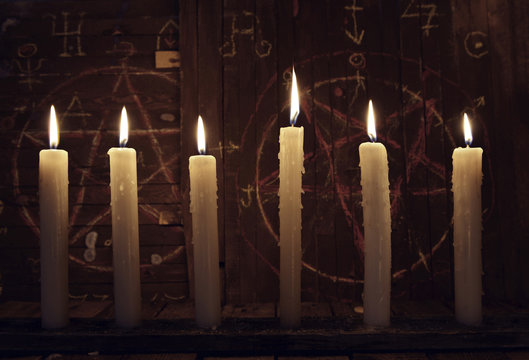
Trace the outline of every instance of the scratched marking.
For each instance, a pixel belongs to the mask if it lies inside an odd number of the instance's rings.
[[[178,29],[178,25],[173,19],[169,19],[163,26],[160,30],[157,36],[156,50],[160,50],[164,49],[166,50],[173,49],[177,49],[178,45],[177,39]]]
[[[82,117],[91,114],[83,110],[83,99],[77,94],[86,93],[83,89],[85,77],[96,77],[109,82],[108,92],[100,95],[95,101],[102,104],[112,104],[119,106],[125,103],[136,111],[130,113],[137,115],[134,121],[138,128],[129,132],[131,139],[144,138],[152,147],[150,151],[154,154],[153,171],[138,180],[138,192],[146,185],[153,181],[161,181],[171,184],[177,183],[173,169],[179,160],[174,154],[164,154],[160,141],[168,138],[173,142],[174,135],[180,133],[178,128],[158,129],[153,128],[153,120],[146,107],[150,99],[141,98],[142,92],[137,89],[137,79],[150,82],[155,86],[159,85],[173,88],[178,86],[178,74],[170,74],[128,65],[128,57],[137,52],[132,43],[121,42],[113,47],[108,52],[117,56],[118,65],[90,69],[59,84],[44,97],[34,108],[44,112],[47,107],[58,99],[71,99],[68,108],[60,117],[71,116]],[[79,174],[78,187],[72,195],[72,202],[76,204],[84,204],[87,196],[86,185],[108,185],[108,174],[94,172],[94,165],[101,157],[106,158],[108,149],[102,140],[107,133],[115,134],[117,144],[118,130],[104,130],[115,129],[118,116],[106,110],[97,122],[90,121],[91,127],[61,131],[61,138],[66,139],[72,138],[78,141],[88,141],[89,149],[86,155],[86,165],[81,167],[72,160],[70,171]],[[71,208],[69,223],[72,229],[78,228],[71,225],[78,224],[79,217],[88,218],[79,230],[73,230],[69,236],[71,245],[82,240],[86,246],[86,252],[80,256],[69,255],[70,261],[84,268],[99,272],[112,272],[112,264],[102,265],[95,263],[96,253],[94,227],[108,223],[110,216],[110,206],[105,207],[98,213],[93,213],[92,209],[81,205]],[[20,149],[29,147],[40,148],[47,147],[47,129],[33,130],[40,127],[41,118],[25,117],[25,123],[13,143],[12,170],[14,199],[23,196],[19,176]],[[38,224],[38,212],[26,203],[18,207],[19,216],[34,233],[37,239],[40,235]],[[138,208],[141,215],[151,219],[153,223],[157,223],[160,211],[154,206],[143,204]],[[159,256],[165,261],[185,255],[184,247],[180,246]],[[174,184],[167,195],[175,203],[181,202],[180,189]],[[106,239],[103,244],[106,248],[112,244],[111,239]],[[143,269],[156,265],[148,263],[141,265]],[[75,48],[73,55],[80,56]],[[117,74],[109,78],[108,74]]]
[[[430,34],[430,30],[434,29],[439,27],[439,25],[433,23],[434,19],[438,18],[439,14],[437,11],[437,5],[433,4],[417,4],[417,0],[411,0],[410,2],[401,16],[402,19],[411,18],[418,18],[421,22],[421,29],[427,38]],[[423,24],[423,18],[426,18],[426,22]]]
[[[357,0],[354,0],[352,5],[345,6],[345,10],[351,11],[352,23],[352,29],[345,27],[345,33],[355,44],[360,45],[362,41],[365,34],[365,30],[363,29],[359,31],[358,26],[357,16],[357,12],[363,11],[364,8],[357,5]]]
[[[62,47],[62,51],[59,55],[60,57],[83,56],[87,55],[82,49],[81,37],[82,33],[82,28],[85,12],[81,12],[78,14],[79,18],[77,25],[77,27],[73,26],[73,30],[70,29],[69,12],[61,12],[63,20],[63,32],[57,31],[57,16],[52,14],[47,14],[43,16],[51,19],[52,25],[51,32],[51,36],[56,37],[62,37],[63,41]],[[70,45],[70,39],[72,39],[74,45]]]
[[[317,192],[319,199],[323,199],[328,192],[334,193],[353,235],[354,249],[357,259],[363,259],[363,229],[354,208],[361,200],[361,189],[358,183],[342,177],[334,168],[334,159],[342,157],[349,158],[360,142],[365,141],[365,121],[348,112],[331,106],[315,96],[306,96],[309,92],[301,84],[299,89],[302,121],[315,138],[315,152],[305,152],[305,163],[317,163],[320,174],[328,171],[327,179],[317,186],[302,185],[305,193]],[[256,222],[256,226],[265,233],[261,237],[277,245],[279,239],[275,213],[277,208],[278,170],[269,170],[267,157],[274,142],[278,119],[277,113],[266,115],[267,109],[262,106],[268,103],[278,82],[283,86],[289,87],[291,74],[288,69],[273,76],[257,98],[255,111],[261,113],[265,123],[256,124],[255,114],[251,114],[241,139],[241,152],[255,154],[255,180],[249,184],[245,176],[240,184],[237,198],[239,205],[239,219],[250,207],[257,210],[261,220]],[[389,92],[403,96],[405,107],[388,115],[384,123],[391,124],[416,112],[424,113],[426,131],[417,130],[417,138],[412,141],[407,152],[408,157],[406,170],[409,175],[418,166],[427,167],[442,184],[446,176],[444,164],[434,161],[426,155],[424,145],[426,132],[436,127],[443,126],[450,144],[455,144],[453,130],[437,110],[439,106],[437,99],[424,97],[421,91],[402,84],[384,79],[372,79],[376,84]],[[328,79],[315,79],[311,86],[315,89],[339,88],[356,89],[356,94],[365,92],[365,80],[362,72],[365,66],[364,54],[356,53],[349,56],[349,63],[353,69],[349,74]],[[394,270],[393,278],[399,280],[409,271],[432,271],[427,262],[444,244],[451,225],[447,224],[448,228],[437,237],[432,238],[433,245],[430,253],[416,252],[410,269]],[[362,283],[361,272],[353,272],[348,276],[342,276],[326,271],[303,258],[304,269],[330,281],[353,285]],[[396,218],[401,211],[405,175],[398,175],[390,182],[392,218]],[[274,259],[268,259],[247,237],[245,225],[239,224],[242,236],[249,249],[274,273],[280,274]],[[332,115],[334,129],[350,128],[348,135],[332,137],[328,129],[315,119]],[[444,196],[446,188],[407,189],[416,196]],[[391,151],[401,151],[401,144],[390,137],[392,133],[388,132],[381,140]],[[323,54],[296,63],[300,66],[311,62],[328,61]],[[246,141],[246,134],[253,134],[257,126],[262,136],[257,142]],[[448,80],[443,80],[451,88],[462,93],[472,105],[472,100],[462,91],[460,86]],[[285,100],[279,106],[282,117],[288,110],[289,101]],[[325,227],[328,219],[325,214],[318,217],[318,226]],[[441,79],[440,74],[426,67],[427,74]],[[383,57],[387,60],[394,59],[391,55],[372,53],[371,56]],[[411,59],[400,59],[405,63],[409,62],[416,65],[416,61]],[[345,52],[337,52],[332,56],[343,56]],[[351,98],[358,100],[353,91]],[[333,91],[317,92],[329,94]]]
[[[237,41],[241,41],[242,37],[248,37],[252,42],[257,35],[257,39],[255,43],[254,50],[258,57],[263,58],[270,55],[272,48],[271,42],[263,38],[260,18],[252,12],[243,9],[242,15],[236,15],[232,16],[231,25],[231,31],[227,40],[219,49],[219,51],[223,57],[234,57],[237,53]],[[242,24],[248,24],[245,26]]]
[[[480,31],[475,31],[473,32],[469,32],[465,37],[464,42],[464,46],[466,53],[470,56],[474,58],[479,59],[488,54],[487,38],[487,34]]]
[[[22,45],[17,48],[17,56],[20,58],[11,60],[18,70],[20,79],[18,82],[22,84],[27,84],[29,90],[33,90],[33,85],[37,83],[41,83],[42,81],[35,79],[35,73],[40,70],[45,59],[41,58],[34,62],[32,59],[38,51],[37,45],[33,43],[27,43]]]

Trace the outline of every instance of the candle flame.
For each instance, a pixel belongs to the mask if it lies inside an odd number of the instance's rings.
[[[125,106],[123,106],[121,114],[120,131],[120,136],[119,141],[120,147],[125,147],[128,141],[128,118]]]
[[[49,126],[49,144],[51,149],[56,149],[58,145],[59,141],[59,136],[57,120],[54,106],[52,104],[50,109]]]
[[[465,142],[467,146],[470,146],[473,140],[473,138],[469,121],[468,117],[466,113],[464,113],[464,117],[463,121],[464,125],[464,132]]]
[[[376,142],[377,138],[376,131],[375,120],[373,107],[372,100],[369,100],[368,111],[367,132],[369,137],[372,142]]]
[[[202,117],[199,114],[198,118],[197,129],[197,141],[198,151],[200,155],[205,154],[206,148],[205,135],[205,131]]]
[[[294,68],[292,70],[292,78],[291,99],[290,118],[290,122],[293,127],[295,124],[300,111],[299,100],[297,81],[297,79]]]

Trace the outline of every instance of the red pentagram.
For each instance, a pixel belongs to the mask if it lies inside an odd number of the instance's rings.
[[[138,178],[138,191],[156,179],[171,185],[171,193],[166,194],[175,205],[182,200],[177,184],[179,182],[174,170],[179,158],[178,154],[164,152],[162,142],[175,141],[180,130],[174,127],[161,129],[153,126],[153,106],[148,96],[141,93],[141,84],[147,82],[174,89],[178,87],[178,81],[173,74],[154,71],[140,67],[128,66],[126,57],[121,60],[120,65],[97,68],[85,71],[61,83],[39,102],[35,110],[40,113],[47,113],[50,104],[56,104],[76,91],[87,78],[105,81],[107,92],[99,94],[93,101],[100,102],[102,107],[109,104],[114,104],[118,107],[125,105],[139,115],[138,127],[129,130],[129,139],[134,143],[135,139],[146,138],[152,149],[154,161],[151,172]],[[72,231],[69,235],[70,244],[74,244],[87,235],[94,227],[108,220],[111,214],[110,204],[95,215],[83,206],[86,195],[85,184],[109,186],[108,174],[94,173],[93,167],[97,159],[105,158],[108,148],[103,148],[105,137],[111,136],[118,139],[116,114],[107,112],[99,119],[94,119],[85,127],[61,131],[61,140],[73,140],[91,144],[89,152],[85,154],[88,166],[80,166],[70,160],[70,174],[75,173],[80,176],[78,189],[70,201],[82,206],[75,206],[70,214],[70,226],[72,226],[81,215],[85,217],[90,214],[91,218],[80,230]],[[30,117],[15,140],[16,145],[12,160],[13,191],[16,199],[22,192],[19,171],[19,150],[24,147],[48,149],[48,134],[46,128],[40,129],[41,120]],[[38,217],[38,211],[26,206],[21,206],[19,213],[25,224],[33,230],[38,239],[40,235]],[[85,268],[100,272],[112,272],[112,266],[98,266],[70,254],[70,260]],[[160,213],[156,206],[142,203],[139,207],[139,213],[153,219],[153,223],[157,223]],[[161,255],[161,262],[158,258],[157,264],[176,258],[184,254],[184,246],[180,246],[175,249]],[[155,264],[141,264],[143,270]],[[176,99],[171,99],[171,94],[167,94],[168,101],[174,103]],[[104,129],[116,129],[116,131],[108,131]]]
[[[355,53],[347,57],[351,68],[346,74],[328,79],[314,79],[313,89],[300,83],[301,113],[300,118],[314,128],[318,149],[315,153],[305,153],[305,166],[311,163],[326,164],[330,180],[334,173],[332,156],[341,156],[346,157],[357,150],[360,143],[367,140],[365,133],[365,120],[358,117],[347,115],[347,109],[333,108],[311,92],[321,87],[331,87],[330,93],[341,97],[343,88],[353,89],[352,102],[356,101],[358,94],[365,91],[364,80],[360,72],[366,65],[365,53]],[[273,131],[277,128],[278,114],[269,112],[266,116],[268,110],[263,104],[278,80],[283,80],[284,86],[290,88],[290,69],[284,69],[282,77],[277,74],[269,80],[264,90],[259,94],[255,112],[249,119],[241,141],[241,153],[253,151],[257,160],[255,164],[255,176],[251,184],[246,183],[240,178],[241,168],[237,173],[239,187],[244,191],[238,191],[239,219],[245,215],[250,189],[255,189],[255,197],[262,223],[262,229],[268,234],[267,238],[274,243],[279,243],[278,227],[271,218],[272,213],[277,211],[278,199],[277,195],[279,183],[278,170],[269,171],[270,166],[264,166],[264,158],[270,156],[272,143],[277,142],[277,134]],[[438,100],[431,98],[423,98],[420,91],[405,87],[401,88],[401,84],[379,78],[375,79],[376,85],[394,92],[402,91],[408,104],[405,108],[403,116],[426,109],[425,116],[428,130],[440,124],[444,126],[452,147],[461,146],[455,140],[459,135],[453,136],[453,128],[449,127],[436,107]],[[341,210],[354,234],[355,250],[361,259],[363,251],[363,230],[360,220],[351,208],[351,197],[361,199],[360,181],[348,182],[336,175],[331,185],[339,199]],[[420,145],[426,133],[418,131],[416,139],[408,150],[413,156],[407,167],[408,171],[419,164],[427,166],[434,175],[444,181],[445,175],[445,165],[432,160],[421,150]],[[352,135],[331,139],[329,131],[312,117],[324,114],[328,116],[331,112],[336,122],[334,126],[348,126]],[[395,179],[390,179],[392,218],[396,218],[402,209],[401,197],[404,178],[401,174]],[[304,260],[303,268],[331,281],[352,284],[363,283],[362,279],[351,277],[345,277],[327,272]],[[431,254],[417,254],[417,258],[410,268],[413,272],[420,266],[444,244],[450,230],[448,226],[432,246]],[[279,274],[279,270],[272,259],[268,259],[256,249],[248,239],[244,227],[240,226],[243,237],[247,245],[274,273]],[[441,78],[439,73],[429,68],[429,74],[446,83],[448,87],[460,94],[473,109],[472,101],[459,85],[449,80]],[[245,136],[256,127],[256,116],[259,112],[266,120],[266,124],[259,125],[261,136],[257,144],[247,141]],[[401,145],[390,136],[381,136],[380,140],[387,148],[400,149]],[[297,67],[314,61],[313,67],[318,66],[318,61],[328,61],[326,54],[298,62]],[[281,106],[282,119],[288,119],[289,99],[285,99]],[[397,281],[410,269],[394,269],[393,278]],[[321,192],[325,190],[304,185],[304,193]],[[387,123],[399,116],[399,110],[395,109],[384,122]],[[383,57],[387,60],[396,60],[392,55],[371,53],[370,56]],[[489,145],[485,125],[479,124],[484,130],[484,144]],[[445,191],[445,187],[441,189],[429,189],[430,193]],[[416,64],[414,59],[400,59],[404,62]],[[492,212],[494,204],[487,208],[487,215]],[[489,172],[486,176],[493,177],[489,162]],[[332,56],[339,56],[346,53],[338,52]],[[415,190],[426,193],[427,188]],[[335,155],[330,155],[332,147]]]

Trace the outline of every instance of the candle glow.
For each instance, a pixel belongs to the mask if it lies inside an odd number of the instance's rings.
[[[369,100],[368,113],[367,129],[368,135],[370,139],[372,142],[376,142],[377,139],[375,121],[372,100]]]
[[[205,135],[205,131],[202,117],[199,114],[198,118],[197,129],[197,143],[198,151],[201,155],[205,154],[206,148]]]
[[[51,149],[56,149],[58,145],[59,141],[58,127],[57,122],[56,116],[55,109],[53,105],[52,104],[50,109],[49,128],[49,144]]]
[[[120,147],[125,147],[128,141],[128,119],[126,110],[125,105],[122,110],[121,116],[120,129],[120,136],[119,141]]]
[[[470,146],[473,140],[473,138],[469,121],[468,117],[466,113],[464,113],[464,132],[465,142],[467,146]]]
[[[300,111],[299,100],[298,88],[297,84],[297,80],[294,68],[292,70],[292,78],[291,99],[290,118],[290,122],[293,127],[295,124]]]

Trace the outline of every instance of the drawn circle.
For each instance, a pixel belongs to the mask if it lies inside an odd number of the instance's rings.
[[[355,92],[348,97],[354,102],[366,97],[363,74],[358,73],[354,76],[347,76],[353,71],[348,70],[344,75],[326,79],[313,79],[312,85],[304,87],[298,83],[301,100],[301,126],[305,121],[306,129],[314,129],[315,139],[306,139],[309,134],[305,129],[305,141],[315,145],[317,151],[305,155],[305,178],[314,178],[313,168],[320,174],[328,173],[327,179],[334,179],[332,183],[326,183],[324,191],[333,186],[332,193],[336,194],[339,208],[355,236],[354,244],[355,258],[363,259],[363,232],[360,220],[360,212],[353,209],[361,200],[359,173],[352,179],[334,170],[334,164],[350,161],[352,154],[358,154],[358,145],[365,140],[365,121],[348,113],[351,104],[345,101],[335,109],[315,94],[337,94],[337,89]],[[280,108],[279,120],[274,107],[268,105],[274,103],[276,94],[273,90],[277,85],[277,77],[269,80],[265,89],[259,94],[255,112],[249,119],[241,140],[241,154],[254,153],[254,178],[247,177],[249,163],[237,171],[239,211],[239,222],[254,215],[254,210],[249,210],[251,197],[245,189],[255,189],[255,198],[258,209],[258,215],[262,221],[251,221],[259,227],[256,231],[274,245],[279,243],[277,214],[278,210],[278,164],[270,161],[269,155],[277,152],[277,128],[288,119],[289,100],[285,99]],[[402,91],[409,108],[409,112],[417,112],[415,118],[421,119],[424,103],[432,127],[443,124],[447,132],[451,131],[436,108],[435,101],[431,99],[422,99],[421,90],[387,80],[383,74],[374,74],[372,78],[382,98],[389,97],[400,97]],[[303,258],[304,269],[335,282],[353,285],[362,282],[362,279],[352,276],[340,276]],[[319,121],[315,121],[312,117],[318,115],[324,118],[333,116],[332,128],[347,127],[352,135],[334,138],[330,137],[331,129]],[[401,137],[400,131],[396,126],[386,131],[383,140],[389,152],[399,150],[401,145],[393,139]],[[277,259],[267,258],[251,244],[244,226],[240,226],[243,237],[252,251],[277,274]],[[430,159],[426,159],[432,172],[432,176],[439,177],[438,183],[445,183],[444,163],[436,163]],[[299,62],[296,66],[306,65],[311,68],[327,64],[329,60],[324,54]],[[430,71],[437,81],[445,81],[452,91],[457,92],[471,104],[471,100],[456,83],[442,79],[438,73]],[[401,193],[405,179],[401,174],[390,182],[390,190],[394,193]],[[348,59],[353,70],[365,65],[365,54],[358,54]],[[327,211],[318,217],[318,224],[333,224],[335,219],[332,211]],[[290,87],[290,72],[288,68],[281,73],[282,86]],[[391,208],[397,214],[402,211],[403,200],[397,196]],[[377,53],[369,56],[384,58],[388,61],[398,61],[389,54]],[[393,276],[397,281],[407,269],[395,269]],[[247,134],[259,134],[258,142],[246,140]],[[404,58],[403,62],[418,67],[417,61]],[[434,246],[434,251],[447,238],[443,235]],[[304,188],[305,196],[317,188]],[[334,56],[344,56],[345,52],[332,54]],[[417,133],[421,131],[421,126],[417,126]],[[400,109],[395,109],[394,113],[399,113]],[[423,262],[418,257],[417,262]],[[453,139],[450,133],[448,138]],[[327,149],[333,149],[332,153]]]
[[[365,68],[366,62],[365,56],[361,53],[353,53],[348,59],[350,64],[356,69],[363,69]]]
[[[36,44],[32,43],[25,43],[27,44],[20,45],[17,50],[18,57],[27,58],[31,57],[36,54],[37,50],[38,49]]]
[[[90,69],[59,84],[36,106],[36,114],[45,114],[50,103],[59,104],[63,110],[67,107],[73,94],[94,93],[86,86],[94,86],[93,82],[87,85],[90,81],[84,81],[86,77],[92,80],[96,78],[103,83],[97,84],[101,90],[97,93],[98,97],[83,99],[83,105],[89,104],[91,109],[99,109],[103,103],[106,112],[111,105],[119,110],[123,104],[133,105],[142,118],[135,121],[143,121],[140,125],[146,129],[152,126],[151,122],[160,119],[160,115],[169,109],[176,112],[176,104],[172,90],[177,88],[178,80],[170,74],[127,65],[126,58],[121,65]],[[83,186],[77,186],[71,196],[78,204],[70,214],[70,225],[76,215],[86,220],[86,225],[73,227],[69,236],[70,244],[81,243],[87,247],[83,255],[79,256],[70,255],[70,260],[86,268],[99,272],[112,272],[112,266],[92,264],[96,257],[95,246],[99,235],[93,230],[96,226],[109,224],[110,216],[110,204],[100,206],[104,209],[96,215],[89,205],[85,206],[85,195],[84,185],[108,186],[108,173],[101,171],[86,175]],[[92,144],[85,156],[89,159],[88,168],[92,170],[95,159],[106,159],[108,148],[103,148],[108,144],[93,139],[100,139],[110,135],[106,129],[115,128],[114,124],[106,123],[116,119],[104,116],[94,121],[89,121],[87,127],[84,114],[74,113],[69,119],[68,124],[70,128],[61,133],[61,143],[74,139],[76,144]],[[46,147],[48,133],[45,128],[41,129],[40,116],[33,115],[29,117],[16,140],[16,149],[13,155],[13,190],[16,199],[24,196],[19,177],[19,149],[29,147]],[[174,141],[174,137],[178,130],[165,132],[141,131],[131,137],[147,136],[152,152],[151,157],[153,162],[152,173],[138,179],[139,191],[143,182],[147,181],[162,169],[167,169],[159,175],[165,178],[166,182],[172,184],[175,180],[169,166],[175,158],[175,154],[167,154],[162,147],[164,138],[166,143]],[[38,239],[38,211],[24,203],[20,207],[19,215],[26,224],[35,231],[35,235]],[[146,104],[154,103],[153,99],[137,90],[145,80],[160,89],[168,88],[167,94],[158,95],[157,103],[165,103],[162,109],[159,104],[146,108]],[[74,155],[70,153],[69,169],[70,185],[72,174],[84,173],[86,167],[75,162]],[[156,207],[148,208],[144,205],[139,208],[140,214],[152,218],[153,222],[158,222]],[[180,247],[161,254],[162,261],[182,255]],[[180,196],[173,186],[173,192],[167,194],[176,204]],[[111,239],[107,239],[102,245],[111,246]],[[141,264],[142,268],[155,266],[151,264]]]
[[[467,34],[464,40],[464,46],[466,51],[469,56],[479,59],[488,53],[487,36],[484,32],[476,31],[475,32],[471,32]]]

